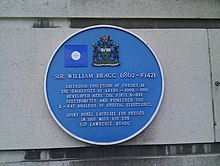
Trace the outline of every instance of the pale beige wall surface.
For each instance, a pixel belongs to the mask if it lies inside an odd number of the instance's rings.
[[[58,148],[88,146],[88,145],[76,140],[64,132],[55,122],[51,116],[45,103],[43,89],[44,76],[48,62],[54,51],[65,38],[77,31],[73,29],[20,29],[12,28],[10,29],[0,29],[0,62],[0,70],[1,80],[0,89],[0,103],[1,107],[0,112],[0,124],[1,128],[0,137],[0,149]],[[124,144],[128,145],[151,144],[199,143],[202,142],[214,142],[213,120],[209,56],[208,49],[208,39],[206,30],[142,30],[130,30],[140,36],[150,46],[157,56],[163,68],[165,81],[165,89],[163,101],[160,110],[150,126],[138,136]]]
[[[213,95],[214,109],[215,123],[215,127],[216,141],[219,142],[220,142],[220,85],[218,86],[215,85],[215,83],[219,81],[220,83],[220,30],[218,29],[213,29],[208,31],[209,33],[209,40],[211,61],[212,77],[212,85]]]
[[[0,13],[0,17],[59,17],[80,17],[78,18],[98,17],[131,18],[131,17],[136,18],[220,18],[220,1],[216,0],[151,0],[36,0],[1,0],[0,3],[1,8]]]
[[[220,17],[220,1],[216,0],[196,0],[192,1],[188,0],[170,0],[166,1],[156,0],[141,0],[137,1],[127,0],[15,0],[0,0],[0,150],[5,149],[27,149],[50,148],[81,147],[90,145],[81,142],[71,137],[62,130],[55,122],[51,116],[46,105],[43,90],[44,76],[48,62],[53,53],[60,43],[77,30],[69,28],[70,18],[147,18],[154,19],[158,18],[165,19],[201,19],[218,20]],[[150,46],[157,56],[162,66],[164,72],[165,86],[164,97],[159,112],[149,127],[136,137],[129,141],[122,144],[124,145],[135,145],[164,144],[205,143],[220,142],[220,105],[219,87],[214,85],[215,81],[220,81],[219,65],[220,63],[220,34],[219,29],[197,29],[132,29],[131,31],[140,36]],[[34,28],[33,24],[44,18],[49,19],[50,26],[43,28]]]

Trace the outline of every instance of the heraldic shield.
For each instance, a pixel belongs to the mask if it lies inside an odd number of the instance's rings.
[[[119,46],[118,44],[114,44],[113,40],[111,40],[109,35],[104,35],[99,38],[101,39],[96,42],[98,43],[93,43],[93,49],[94,47],[93,54],[93,60],[92,65],[95,66],[118,66],[120,65],[119,58],[118,50]]]

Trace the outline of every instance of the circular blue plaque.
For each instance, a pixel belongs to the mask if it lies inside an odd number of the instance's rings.
[[[154,118],[160,106],[164,89],[164,83],[162,71],[159,61],[145,42],[131,32],[118,27],[113,26],[101,25],[86,28],[74,34],[62,43],[57,49],[49,62],[45,76],[45,96],[48,107],[52,116],[61,128],[70,135],[77,139],[88,143],[100,145],[108,145],[120,143],[130,139],[134,137],[144,130],[151,122]]]

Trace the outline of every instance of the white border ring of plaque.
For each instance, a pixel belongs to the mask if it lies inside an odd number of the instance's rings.
[[[49,110],[56,123],[67,133],[73,137],[81,141],[92,144],[101,145],[111,145],[121,143],[130,139],[136,136],[144,130],[152,121],[158,112],[162,99],[164,91],[164,80],[161,66],[156,56],[146,43],[140,37],[120,27],[105,25],[87,27],[79,31],[67,38],[56,50],[51,58],[46,71],[44,83],[44,90],[46,102]]]

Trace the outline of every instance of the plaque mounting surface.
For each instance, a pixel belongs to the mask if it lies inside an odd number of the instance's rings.
[[[99,145],[110,145],[120,143],[128,140],[134,137],[144,130],[151,122],[154,118],[158,110],[161,103],[164,89],[164,83],[162,70],[159,62],[155,55],[143,40],[134,34],[124,29],[118,27],[105,25],[100,25],[86,28],[72,35],[59,46],[51,58],[46,71],[44,87],[45,97],[50,113],[60,127],[70,135],[79,140],[89,143]]]

